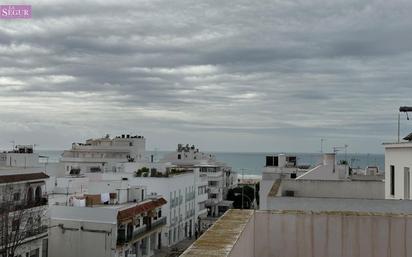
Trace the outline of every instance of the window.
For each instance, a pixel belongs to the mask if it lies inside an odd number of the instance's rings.
[[[42,190],[40,186],[37,186],[35,192],[35,202],[38,203],[40,202],[42,195]]]
[[[39,257],[39,249],[35,249],[35,250],[30,251],[30,257]]]
[[[273,157],[271,156],[266,156],[266,166],[273,166]]]
[[[178,154],[178,159],[181,159],[181,154]]]
[[[28,231],[32,232],[30,231],[32,231],[34,227],[33,226],[33,218],[31,217],[30,216],[27,220],[26,226]]]
[[[48,250],[48,239],[43,239],[42,244],[42,257],[47,257],[48,255],[47,248]]]
[[[16,192],[18,193],[14,193],[13,196],[13,200],[15,201],[19,201],[20,199],[20,192]]]
[[[40,215],[38,216],[37,217],[36,221],[36,225],[39,229],[40,228],[42,224],[42,220]]]
[[[20,225],[20,221],[19,219],[15,219],[14,221],[13,219],[12,226],[12,231],[16,231],[18,230]]]
[[[276,156],[266,156],[266,166],[278,166],[278,157]]]
[[[31,203],[32,202],[34,197],[33,197],[34,195],[33,190],[30,186],[28,189],[27,198],[28,203]]]
[[[216,181],[209,181],[208,184],[210,186],[218,186],[218,182]]]
[[[394,182],[395,176],[395,169],[394,165],[391,165],[390,168],[390,193],[393,197],[395,194],[395,180]]]

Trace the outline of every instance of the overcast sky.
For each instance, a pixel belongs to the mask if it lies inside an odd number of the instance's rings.
[[[174,149],[178,143],[196,144],[204,151],[272,151],[319,152],[321,138],[328,139],[324,145],[329,151],[332,146],[348,144],[350,152],[378,153],[383,151],[382,142],[395,140],[397,131],[397,110],[400,105],[411,105],[412,73],[412,1],[316,0],[199,1],[187,0],[160,1],[156,0],[139,1],[26,1],[33,8],[33,18],[29,20],[0,20],[0,149],[10,148],[10,141],[35,144],[44,149],[66,149],[74,142],[81,142],[88,138],[126,133],[145,135],[148,149]],[[402,136],[412,130],[412,124],[402,115]]]

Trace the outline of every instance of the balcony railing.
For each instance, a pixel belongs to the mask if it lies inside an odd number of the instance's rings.
[[[33,201],[22,203],[13,203],[15,202],[9,203],[0,203],[0,213],[11,212],[17,211],[19,210],[23,210],[36,207],[48,205],[48,199],[43,197]]]
[[[45,233],[46,233],[48,228],[47,227],[46,225],[42,226],[41,226],[37,228],[36,228],[26,231],[26,237],[30,237]]]
[[[186,211],[186,219],[191,217],[195,215],[195,210],[193,209]]]
[[[143,236],[145,234],[153,230],[162,226],[166,225],[166,216],[157,219],[150,224],[134,230],[132,235],[126,237],[122,232],[122,234],[118,234],[117,244],[119,245],[124,244],[135,241],[139,238]]]

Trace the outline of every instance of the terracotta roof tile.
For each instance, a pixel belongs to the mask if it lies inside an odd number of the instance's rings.
[[[38,173],[28,173],[22,174],[4,175],[0,174],[0,184],[5,183],[10,183],[23,181],[36,180],[46,179],[50,177],[49,176],[42,172]]]
[[[128,220],[139,214],[150,211],[167,203],[167,202],[164,198],[160,198],[158,199],[152,200],[148,202],[140,204],[137,205],[127,209],[119,211],[118,214],[118,219],[121,223]]]

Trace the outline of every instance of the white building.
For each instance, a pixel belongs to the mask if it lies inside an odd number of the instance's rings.
[[[349,175],[349,166],[344,164],[337,164],[335,153],[328,153],[323,155],[323,161],[315,167],[308,170],[299,169],[296,163],[296,157],[289,157],[284,155],[274,156],[268,156],[266,160],[266,166],[262,174],[262,178],[259,196],[260,196],[260,209],[265,210],[269,209],[268,202],[275,197],[320,197],[351,198],[384,199],[384,188],[383,177],[374,174],[368,175]]]
[[[47,196],[44,194],[45,190],[45,182],[48,177],[45,173],[34,170],[18,168],[10,168],[0,167],[0,256],[5,244],[16,246],[15,256],[46,257],[48,244],[47,233]],[[23,239],[19,242],[5,239],[7,234],[9,239],[13,236],[18,235]]]
[[[195,236],[196,230],[198,230],[198,218],[207,216],[206,202],[208,197],[207,190],[208,180],[204,174],[199,174],[199,168],[189,170],[181,170],[175,173],[171,172],[166,177],[138,177],[130,179],[130,183],[134,183],[147,186],[148,194],[154,195],[159,194],[164,196],[167,200],[167,204],[164,205],[164,215],[167,216],[167,224],[164,230],[162,242],[166,246],[170,246],[175,244],[186,238],[190,238]]]
[[[84,143],[73,143],[71,149],[63,152],[61,161],[64,165],[66,173],[74,175],[78,174],[82,174],[90,172],[117,172],[116,168],[118,163],[143,161],[145,157],[145,138],[142,136],[121,135],[111,139],[108,134],[106,137],[97,139],[89,139]]]
[[[135,175],[137,174],[133,171],[137,170],[128,165],[127,172],[105,173],[86,174],[90,180],[88,188],[88,192],[95,192],[93,184],[102,181],[127,181],[128,184],[133,186],[144,187],[147,194],[152,196],[161,195],[168,201],[162,208],[164,217],[167,217],[167,223],[163,230],[161,241],[163,246],[171,246],[181,241],[181,240],[195,236],[195,231],[198,230],[198,218],[207,216],[206,202],[208,197],[207,188],[208,184],[207,175],[199,173],[199,168],[190,169],[180,168],[175,168],[169,169],[164,173],[152,173]]]
[[[200,169],[200,174],[206,174],[208,181],[208,198],[206,205],[209,209],[209,216],[218,216],[226,210],[229,204],[225,200],[228,189],[236,187],[237,183],[237,173],[233,171],[230,167],[223,163],[216,160],[215,155],[203,153],[193,145],[192,146],[179,144],[176,152],[171,153],[165,156],[162,161],[165,162],[169,162],[179,167],[191,168],[195,167]]]
[[[40,170],[44,171],[44,164],[39,163],[39,155],[33,152],[33,145],[16,145],[12,151],[8,151],[0,152],[0,167],[19,168],[28,168],[32,169],[35,167]]]
[[[297,164],[297,160],[296,156],[288,156],[284,154],[277,155],[266,156],[266,163],[263,169],[262,174],[262,179],[260,183],[259,202],[260,209],[266,209],[267,196],[269,193],[275,181],[284,178],[290,178],[295,179],[299,176],[305,173],[307,170],[300,169]]]
[[[16,145],[12,151],[4,151],[0,153],[0,213],[6,214],[11,220],[10,222],[6,220],[4,215],[0,215],[0,226],[11,222],[13,231],[9,231],[3,227],[0,229],[0,233],[10,234],[16,232],[13,230],[19,228],[23,237],[22,241],[15,252],[16,256],[34,256],[36,257],[47,256],[47,217],[48,201],[46,191],[46,182],[48,182],[49,176],[45,174],[45,168],[44,164],[39,163],[39,155],[33,152],[33,145]],[[5,237],[0,237],[0,257],[2,246],[5,242]]]
[[[385,195],[387,199],[411,199],[411,194],[412,190],[411,185],[412,151],[412,141],[403,141],[398,143],[384,143],[385,151]]]
[[[163,197],[146,197],[144,188],[131,186],[127,181],[110,181],[104,180],[97,182],[91,182],[88,189],[92,193],[71,197],[69,206],[51,206],[51,216],[49,233],[50,237],[49,256],[70,257],[74,256],[83,257],[125,257],[129,256],[146,257],[152,256],[156,249],[160,249],[162,244],[161,230],[166,223],[166,218],[163,214],[162,206],[167,202]]]
[[[296,178],[299,179],[303,179],[326,180],[341,180],[349,178],[349,165],[345,164],[341,164],[337,163],[336,158],[336,153],[324,153],[322,163],[318,165],[301,175]]]

